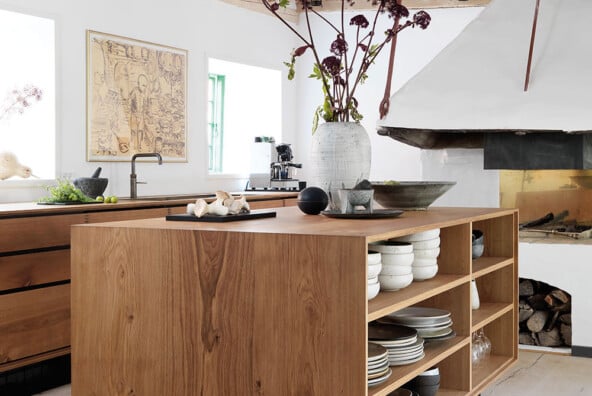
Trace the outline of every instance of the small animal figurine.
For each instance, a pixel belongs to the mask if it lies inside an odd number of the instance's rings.
[[[20,164],[15,154],[6,151],[4,152],[0,152],[0,180],[4,180],[14,176],[18,176],[22,178],[29,178],[30,176],[34,176],[30,167]]]

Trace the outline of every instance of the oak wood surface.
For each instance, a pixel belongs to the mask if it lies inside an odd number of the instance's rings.
[[[48,351],[68,346],[70,342],[70,284],[65,284],[47,288],[36,289],[15,293],[0,295],[0,335],[0,363],[11,361],[36,354],[42,351]]]
[[[0,219],[0,253],[7,252],[31,249],[68,245],[70,241],[69,225],[80,224],[85,222],[84,214],[68,214],[57,216],[46,216]]]
[[[70,279],[70,254],[69,249],[62,249],[33,253],[4,256],[0,256],[0,291],[38,285]]]
[[[475,394],[517,359],[516,291],[517,261],[517,211],[471,208],[432,208],[423,212],[407,212],[399,218],[379,220],[346,220],[304,215],[296,208],[277,208],[277,218],[228,223],[172,222],[159,218],[73,226],[72,231],[73,394],[84,392],[101,394],[184,395],[210,394],[355,395],[386,395],[430,366],[438,364],[447,378],[442,382],[444,395]],[[396,375],[377,387],[366,388],[366,322],[410,305],[438,307],[451,310],[457,337],[425,352],[428,356],[415,364],[394,369]],[[441,227],[442,274],[395,292],[382,292],[374,299],[366,303],[366,243]],[[481,378],[470,366],[470,333],[483,325],[494,346],[494,353],[504,358],[491,360],[491,375]],[[500,238],[492,236],[483,258],[470,264],[470,231],[476,224],[488,233],[503,231]],[[483,310],[471,313],[469,281],[473,276],[471,269],[478,271],[478,281],[492,283],[483,287]],[[488,253],[505,254],[491,257]]]
[[[180,232],[174,229],[105,228],[98,226],[74,227],[72,234],[73,393],[162,395],[301,394],[363,394],[366,388],[365,367],[366,341],[365,264],[365,241],[345,238],[274,234],[270,235],[229,232]],[[340,362],[346,362],[355,375],[343,377]],[[345,321],[349,326],[334,326]]]

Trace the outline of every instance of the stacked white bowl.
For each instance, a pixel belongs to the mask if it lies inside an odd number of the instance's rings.
[[[414,259],[412,265],[413,281],[420,281],[433,278],[438,273],[438,266],[437,261],[440,251],[440,228],[430,230],[409,235],[394,239],[400,242],[407,242],[412,244],[413,248]]]
[[[414,258],[413,249],[413,245],[407,242],[393,241],[389,240],[369,244],[368,251],[380,252],[382,259],[382,268],[378,277],[381,289],[388,291],[395,291],[403,288],[409,286],[413,280],[412,265]]]
[[[378,276],[382,268],[381,257],[381,252],[368,251],[367,263],[368,265],[367,274],[368,282],[367,299],[370,300],[377,296],[380,290],[380,284],[378,278]]]

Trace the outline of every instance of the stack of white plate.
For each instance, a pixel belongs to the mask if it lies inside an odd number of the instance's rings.
[[[420,281],[433,278],[438,272],[437,258],[440,252],[440,228],[430,230],[409,235],[394,239],[401,242],[407,242],[413,244],[413,249],[414,259],[412,265],[413,281]]]
[[[368,264],[367,275],[368,286],[367,287],[367,300],[370,300],[377,296],[380,290],[380,284],[378,278],[378,276],[382,268],[381,257],[381,253],[379,252],[368,251],[367,264]]]
[[[368,386],[376,385],[383,382],[391,376],[393,370],[389,367],[388,352],[386,348],[376,343],[368,342],[368,358],[367,362],[368,378]]]
[[[410,242],[388,241],[381,241],[383,242],[370,243],[367,250],[381,253],[382,267],[379,277],[379,281],[381,285],[381,290],[391,291],[395,291],[408,286],[412,283],[413,279],[412,268],[411,266],[414,258],[413,251],[413,246]]]
[[[451,338],[456,335],[452,328],[451,312],[442,309],[425,307],[408,307],[383,317],[379,321],[384,324],[394,324],[411,327],[416,330],[418,335],[427,341],[439,341]]]
[[[376,323],[371,323],[368,327],[368,337],[371,342],[381,345],[387,349],[388,353],[388,361],[390,366],[395,366],[411,364],[420,360],[425,356],[423,348],[424,340],[417,335],[417,331],[410,327],[390,324]]]

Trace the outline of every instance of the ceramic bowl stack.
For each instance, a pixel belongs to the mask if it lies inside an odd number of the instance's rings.
[[[380,319],[379,322],[386,325],[391,324],[410,327],[416,330],[417,334],[427,342],[432,341],[440,341],[452,338],[456,335],[452,327],[451,313],[446,310],[436,308],[424,307],[408,307],[390,314]]]
[[[367,294],[367,300],[370,300],[377,296],[380,290],[380,285],[378,277],[382,268],[381,259],[381,253],[379,252],[368,251],[368,255],[367,262],[368,263],[367,276],[368,287]]]
[[[381,383],[388,379],[392,373],[390,366],[389,368],[388,352],[386,348],[376,343],[368,342],[368,349],[367,370],[368,378],[368,386],[373,386]]]
[[[413,281],[412,264],[414,259],[413,246],[410,242],[393,241],[389,240],[375,243],[370,243],[367,250],[381,253],[382,268],[378,277],[382,290],[389,291],[394,291],[399,290],[410,285]]]
[[[413,281],[420,281],[433,278],[438,273],[438,266],[437,261],[440,251],[440,229],[438,228],[394,239],[400,242],[407,242],[412,244],[413,248],[414,259],[412,265]]]
[[[405,365],[414,363],[420,360],[425,356],[423,348],[424,344],[424,340],[420,337],[415,329],[405,326],[372,322],[368,326],[368,337],[371,342],[381,345],[387,349],[389,365],[394,366]]]

